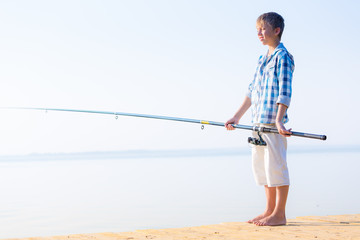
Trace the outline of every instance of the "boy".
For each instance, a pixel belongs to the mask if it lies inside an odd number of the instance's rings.
[[[254,79],[249,86],[247,95],[242,104],[234,116],[225,123],[226,130],[234,130],[232,124],[238,124],[241,118],[247,110],[251,107],[252,111],[252,121],[255,126],[276,127],[280,134],[270,133],[262,133],[261,136],[265,141],[268,146],[253,146],[252,151],[253,171],[257,184],[265,187],[266,201],[265,212],[247,222],[261,226],[274,226],[286,224],[285,208],[289,189],[289,176],[287,167],[286,156],[287,142],[286,137],[291,136],[291,129],[285,129],[284,124],[288,122],[287,109],[289,107],[292,91],[291,83],[294,66],[294,61],[292,56],[280,42],[284,26],[284,20],[278,13],[270,12],[259,16],[256,23],[257,32],[260,42],[268,47],[267,54],[260,57]]]

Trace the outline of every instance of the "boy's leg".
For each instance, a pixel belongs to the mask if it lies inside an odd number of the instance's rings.
[[[265,188],[266,202],[266,207],[264,213],[261,214],[253,219],[248,221],[248,223],[255,223],[271,215],[275,209],[276,205],[276,187],[268,187],[266,184]]]
[[[276,204],[274,210],[271,215],[268,216],[257,221],[254,221],[255,224],[259,226],[272,226],[285,225],[286,223],[285,209],[286,205],[289,188],[289,186],[288,185],[284,186],[274,187],[276,190]]]
[[[264,134],[263,137],[268,144],[265,150],[265,157],[266,155],[265,166],[268,185],[274,187],[268,187],[274,189],[276,197],[275,198],[276,203],[272,213],[268,216],[259,220],[254,222],[256,225],[263,226],[285,225],[286,223],[285,210],[289,188],[289,176],[286,159],[286,155],[287,143],[286,138],[280,135],[276,134]]]
[[[246,222],[251,223],[252,223],[268,216],[271,215],[272,211],[275,207],[276,202],[275,200],[271,201],[269,200],[276,199],[276,192],[274,191],[270,191],[270,189],[268,189],[266,184],[267,182],[265,170],[265,165],[264,160],[265,156],[265,147],[261,146],[253,146],[252,149],[252,164],[253,172],[257,185],[265,186],[265,191],[267,202],[266,208],[265,212],[254,218]],[[252,133],[253,137],[258,137],[257,133],[254,132]]]
[[[257,184],[261,185],[265,185],[266,203],[266,208],[263,214],[261,214],[253,219],[248,221],[250,223],[254,223],[258,225],[282,225],[286,224],[285,209],[289,187],[289,179],[286,161],[286,149],[287,147],[286,138],[280,135],[274,134],[263,134],[263,137],[267,143],[267,147],[254,147],[252,152],[254,173]],[[269,187],[269,185],[276,185],[273,187]],[[282,186],[275,187],[280,184]]]

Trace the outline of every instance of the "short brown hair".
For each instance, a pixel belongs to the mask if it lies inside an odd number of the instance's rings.
[[[263,14],[258,17],[256,22],[259,24],[262,24],[267,23],[274,29],[278,27],[280,28],[279,38],[280,40],[285,26],[283,17],[277,13],[273,12],[269,12]]]

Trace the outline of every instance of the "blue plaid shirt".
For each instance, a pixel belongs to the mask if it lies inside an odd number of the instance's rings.
[[[255,74],[254,79],[249,86],[247,95],[251,100],[252,118],[252,122],[255,123],[271,124],[275,123],[278,108],[278,104],[283,104],[289,107],[292,93],[292,79],[294,68],[294,62],[293,57],[286,49],[282,43],[280,43],[271,56],[264,55],[259,58],[258,65]],[[288,122],[288,116],[286,112],[282,120],[284,123]]]

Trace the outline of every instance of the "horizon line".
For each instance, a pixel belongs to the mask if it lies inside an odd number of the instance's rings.
[[[72,152],[57,152],[39,153],[9,154],[0,155],[0,161],[23,160],[27,159],[36,160],[47,160],[54,159],[52,160],[60,159],[63,157],[71,157],[72,160],[86,158],[87,159],[110,158],[114,159],[115,158],[162,158],[167,157],[171,158],[180,157],[196,157],[231,156],[251,154],[251,146],[247,147],[231,148],[209,148],[187,149],[136,149],[122,150],[94,151]],[[317,153],[332,152],[330,153],[339,152],[360,152],[360,145],[343,145],[335,147],[331,146],[322,147],[302,146],[288,148],[288,154]]]

